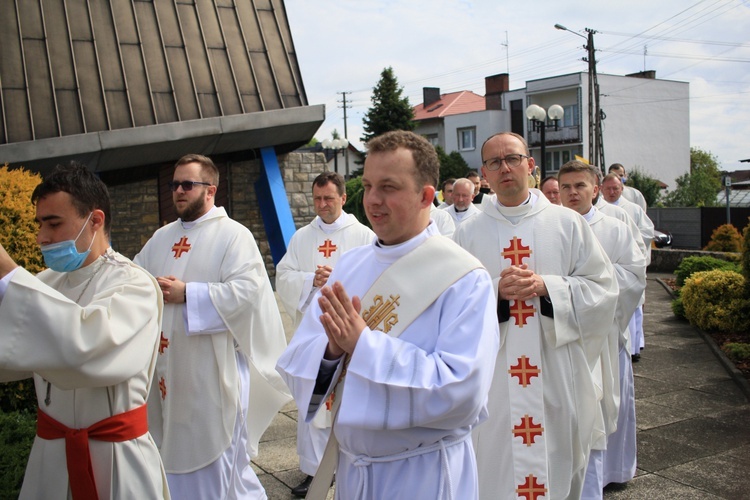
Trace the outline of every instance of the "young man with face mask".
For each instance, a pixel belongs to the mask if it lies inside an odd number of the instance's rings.
[[[106,186],[83,165],[60,167],[37,186],[32,195],[39,229],[37,237],[48,269],[35,277],[15,263],[0,245],[0,383],[33,376],[38,398],[37,438],[32,448],[21,493],[22,498],[66,499],[71,498],[170,498],[160,455],[149,432],[145,405],[157,357],[162,313],[161,292],[154,278],[109,247],[110,201]]]

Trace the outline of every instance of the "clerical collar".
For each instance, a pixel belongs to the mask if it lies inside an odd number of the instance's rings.
[[[179,219],[183,229],[187,230],[191,229],[203,221],[210,218],[211,214],[218,208],[216,206],[212,206],[206,213],[197,219],[192,221],[183,221]]]
[[[466,208],[462,210],[457,209],[459,208],[455,208],[455,210],[457,213],[461,213],[466,212],[469,210],[469,207]]]
[[[410,239],[404,242],[392,245],[386,245],[379,240],[379,238],[375,239],[374,250],[375,258],[380,262],[389,263],[393,262],[410,251],[416,248],[428,238],[440,234],[435,223],[431,220],[425,229]]]
[[[529,191],[529,194],[526,200],[518,206],[506,206],[501,203],[497,197],[495,199],[495,206],[500,214],[513,224],[516,224],[532,210],[539,197],[535,195],[533,191]]]
[[[348,214],[342,211],[340,215],[335,221],[330,224],[325,223],[322,218],[318,216],[316,220],[317,221],[317,225],[325,234],[330,234],[340,229],[345,226],[348,221]]]
[[[590,223],[593,217],[597,210],[593,204],[589,211],[585,214],[582,216],[584,217],[586,221]]]
[[[618,199],[610,203],[617,206],[619,206],[621,198],[618,198]]]

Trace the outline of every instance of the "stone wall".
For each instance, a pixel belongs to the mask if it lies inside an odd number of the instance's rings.
[[[111,208],[112,217],[111,238],[111,246],[117,251],[131,259],[138,253],[159,226],[158,180],[154,178],[133,183],[108,186],[112,203]]]
[[[742,254],[727,252],[714,252],[695,250],[669,249],[658,249],[652,248],[651,253],[651,262],[648,267],[647,272],[656,272],[673,273],[685,257],[694,256],[708,256],[723,260],[738,261]]]
[[[113,249],[132,259],[140,250],[159,226],[158,180],[154,178],[136,182],[109,186],[112,202],[113,221],[111,238]],[[230,195],[229,206],[225,207],[232,218],[249,228],[257,242],[270,276],[275,276],[275,270],[254,186],[260,174],[260,159],[230,163],[226,180],[229,184]],[[327,168],[323,153],[294,153],[278,156],[294,222],[297,228],[307,225],[315,216],[312,198],[312,180]]]

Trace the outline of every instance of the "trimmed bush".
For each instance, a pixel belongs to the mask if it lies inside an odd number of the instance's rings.
[[[687,279],[681,290],[681,295],[686,317],[690,323],[705,331],[718,331],[722,332],[743,331],[738,323],[741,316],[741,308],[747,303],[743,297],[744,285],[744,278],[739,272],[720,270],[697,272]]]
[[[737,228],[730,224],[723,224],[715,229],[708,244],[704,249],[706,251],[729,252],[740,252],[742,249],[742,238]]]
[[[681,319],[686,319],[684,306],[683,303],[682,298],[679,294],[675,299],[671,301],[671,308],[674,315]]]
[[[740,273],[740,266],[736,263],[708,256],[691,256],[683,259],[675,271],[676,283],[678,287],[684,286],[686,280],[693,274],[697,272],[717,269],[722,270],[730,270]]]
[[[18,498],[23,480],[25,470],[36,430],[36,418],[34,414],[23,412],[13,412],[9,413],[0,413],[0,498]]]
[[[732,361],[737,362],[741,362],[746,360],[750,360],[750,343],[727,343],[722,348],[727,355]]]

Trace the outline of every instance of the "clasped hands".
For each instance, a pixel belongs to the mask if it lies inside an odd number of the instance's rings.
[[[500,274],[500,280],[498,286],[499,297],[504,300],[516,300],[525,301],[533,298],[549,295],[546,286],[541,276],[529,269],[527,263],[520,266],[511,266],[502,270]]]
[[[366,325],[364,319],[360,316],[361,304],[359,297],[355,296],[350,299],[341,282],[336,281],[332,286],[324,286],[321,290],[321,297],[317,300],[322,312],[320,319],[328,338],[328,344],[325,354],[325,359],[337,359],[345,353],[352,354],[359,338]]]
[[[156,279],[162,291],[165,304],[177,304],[186,302],[186,283],[177,279],[176,276],[167,276],[157,277]]]

